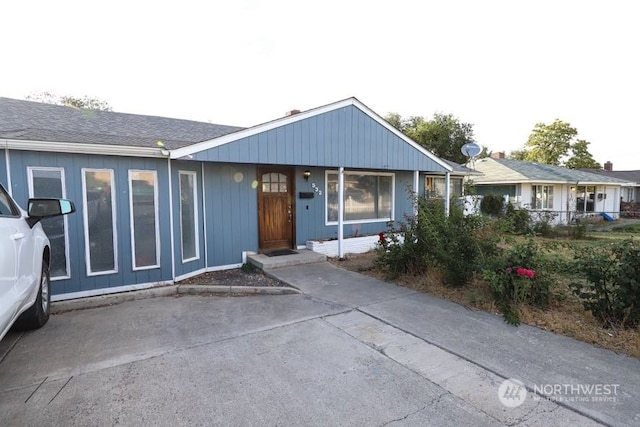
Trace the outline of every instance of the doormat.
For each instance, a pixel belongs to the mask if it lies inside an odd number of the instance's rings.
[[[275,250],[267,252],[264,253],[264,255],[271,257],[277,256],[288,255],[298,254],[299,253],[295,251],[290,249],[282,249],[278,250]]]

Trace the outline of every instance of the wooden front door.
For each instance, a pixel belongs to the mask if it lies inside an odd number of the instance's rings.
[[[260,168],[258,172],[259,179],[258,194],[259,212],[259,243],[261,251],[266,251],[285,248],[289,249],[293,248],[295,227],[294,194],[292,175],[292,169],[274,168]]]

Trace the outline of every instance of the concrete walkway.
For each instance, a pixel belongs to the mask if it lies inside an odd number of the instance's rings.
[[[477,407],[506,424],[547,425],[585,425],[594,422],[615,426],[640,425],[640,360],[620,355],[576,340],[524,325],[515,328],[505,323],[501,317],[483,312],[470,310],[453,303],[363,275],[338,268],[327,262],[270,269],[267,274],[297,288],[306,295],[353,309],[326,319],[329,323]],[[520,383],[526,385],[526,390],[517,388]]]

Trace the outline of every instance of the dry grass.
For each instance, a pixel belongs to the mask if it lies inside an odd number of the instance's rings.
[[[554,295],[550,306],[547,311],[527,306],[522,307],[520,315],[522,323],[560,334],[620,353],[640,359],[640,329],[631,330],[605,329],[589,312],[585,311],[580,303],[569,291],[566,285],[558,283],[552,291]],[[462,288],[453,288],[443,285],[439,272],[431,271],[422,276],[401,276],[393,282],[398,284],[452,301],[473,309],[499,314],[487,285],[481,281],[477,281],[470,285]],[[330,259],[332,263],[342,268],[385,280],[385,273],[374,267],[375,251],[362,254],[351,254],[344,260]]]

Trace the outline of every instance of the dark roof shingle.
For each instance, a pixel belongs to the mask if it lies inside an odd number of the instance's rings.
[[[121,113],[97,110],[92,110],[0,97],[0,138],[58,142],[67,142],[146,147],[156,147],[156,141],[161,140],[166,148],[171,149],[179,148],[218,137],[238,131],[245,128],[171,118]]]

